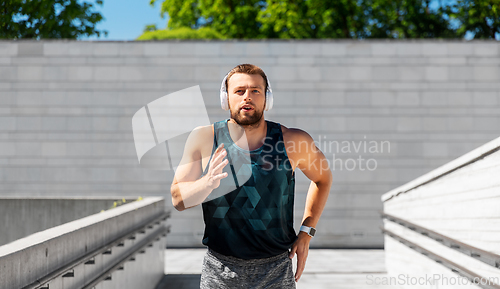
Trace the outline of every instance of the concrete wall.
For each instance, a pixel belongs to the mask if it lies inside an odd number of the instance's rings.
[[[173,172],[141,169],[136,157],[131,128],[132,115],[146,104],[166,94],[195,85],[200,85],[211,122],[229,117],[219,106],[218,91],[221,79],[229,69],[240,63],[249,62],[261,66],[269,76],[274,89],[275,107],[264,116],[287,126],[303,128],[318,142],[328,159],[335,163],[334,185],[312,246],[346,247],[383,247],[378,211],[383,208],[379,198],[382,194],[498,136],[500,97],[500,46],[498,42],[480,41],[467,42],[457,41],[198,41],[130,42],[19,41],[0,42],[0,195],[31,196],[117,196],[158,195],[168,197]],[[172,215],[172,232],[169,236],[171,246],[200,246],[203,227],[200,207]],[[296,228],[300,224],[308,183],[300,171],[297,175],[296,198]]]
[[[122,200],[101,198],[69,198],[63,199],[41,198],[25,198],[21,199],[11,198],[0,198],[0,228],[0,246],[37,232],[41,231],[101,212],[103,210],[107,210],[113,207],[115,202],[120,203]],[[134,201],[130,199],[126,201]]]
[[[434,240],[394,222],[386,221],[384,227],[388,230],[439,256],[447,259],[467,269],[484,278],[491,278],[495,283],[500,284],[500,249],[498,245],[500,241],[500,180],[498,176],[500,172],[500,137],[486,144],[437,169],[383,195],[384,207],[384,213],[406,220],[423,227],[465,244],[496,255],[497,262],[486,264],[476,258],[486,258],[486,254],[467,254],[451,248],[443,243]],[[386,262],[388,273],[395,276],[399,274],[408,274],[412,276],[421,276],[438,274],[442,271],[448,271],[447,275],[454,274],[428,257],[415,257],[418,253],[386,235],[385,240]],[[404,288],[432,288],[428,286],[415,287],[405,284]],[[459,276],[455,274],[455,281]],[[434,269],[441,266],[440,270]],[[463,246],[462,250],[468,250]],[[448,288],[458,288],[452,286]]]

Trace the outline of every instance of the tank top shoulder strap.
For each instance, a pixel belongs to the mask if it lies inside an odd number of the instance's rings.
[[[215,149],[221,144],[219,143],[223,143],[227,142],[227,138],[226,134],[227,130],[226,128],[227,124],[226,121],[228,120],[220,120],[222,121],[215,122],[214,125],[214,141]]]
[[[213,144],[211,154],[208,162],[209,164],[219,144],[218,140],[220,140],[220,136],[223,131],[224,123],[224,121],[218,121],[220,122],[215,122],[213,125]],[[202,177],[203,176],[207,173],[208,167],[208,163],[202,173]]]
[[[220,120],[222,121],[218,121],[214,123],[214,133],[220,133],[223,128],[224,128],[225,124],[225,121],[227,120]]]
[[[266,121],[270,129],[269,130],[270,137],[272,142],[277,150],[284,153],[286,155],[287,155],[284,142],[283,135],[281,128],[281,124],[277,122],[270,121]]]
[[[226,130],[227,123],[225,122],[228,120],[222,120],[220,121],[214,122],[213,126],[214,136],[214,143],[216,149],[219,144],[220,141],[221,143],[225,141],[225,140],[227,128]]]

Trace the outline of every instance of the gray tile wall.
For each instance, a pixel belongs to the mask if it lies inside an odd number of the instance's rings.
[[[383,247],[378,211],[383,208],[379,198],[382,194],[498,136],[500,120],[500,43],[487,41],[438,41],[182,41],[146,42],[0,41],[0,196],[139,196],[158,195],[168,198],[173,172],[148,170],[139,167],[132,136],[131,119],[134,113],[144,105],[166,94],[195,85],[200,85],[210,118],[214,122],[228,117],[228,113],[220,109],[218,95],[220,81],[228,70],[240,63],[253,63],[262,67],[270,78],[275,94],[275,106],[265,117],[288,126],[304,129],[316,140],[333,166],[334,185],[318,228],[318,235],[310,245],[318,247]],[[171,219],[172,229],[169,239],[170,246],[200,246],[203,227],[201,208],[174,213]],[[298,171],[296,191],[296,228],[300,224],[308,183],[304,175]]]

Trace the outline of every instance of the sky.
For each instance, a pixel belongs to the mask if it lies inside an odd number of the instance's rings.
[[[156,3],[154,8],[149,4],[150,0],[103,0],[103,6],[95,5],[95,1],[86,1],[94,4],[95,11],[100,12],[105,19],[96,25],[97,30],[108,30],[107,37],[103,35],[99,37],[95,36],[78,38],[82,40],[133,40],[142,34],[145,26],[151,24],[156,24],[157,28],[161,29],[165,28],[168,18],[162,19],[160,15],[161,0]]]

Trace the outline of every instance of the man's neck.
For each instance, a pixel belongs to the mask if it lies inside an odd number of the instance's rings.
[[[230,118],[229,123],[231,125],[228,125],[231,137],[237,145],[243,148],[247,149],[246,147],[248,146],[248,150],[252,150],[256,149],[260,147],[264,144],[267,133],[267,124],[263,116],[260,121],[254,124],[250,125],[238,125],[234,119]],[[242,127],[244,130],[245,136],[242,137]]]

